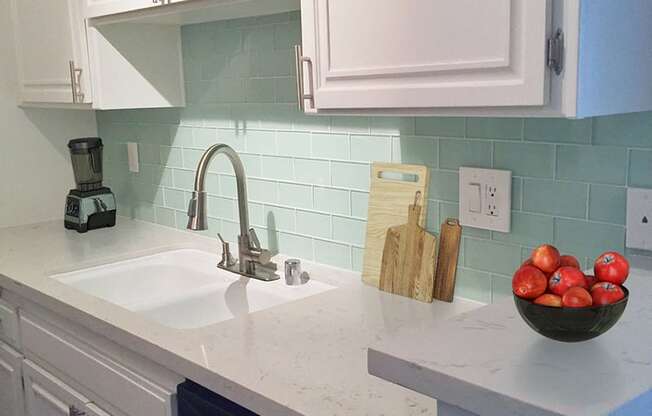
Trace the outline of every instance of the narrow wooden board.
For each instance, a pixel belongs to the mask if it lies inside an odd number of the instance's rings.
[[[418,225],[418,220],[421,213],[421,206],[411,205],[408,210],[408,224],[388,228],[382,259],[382,265],[380,277],[380,289],[395,294],[416,299],[425,302],[432,302],[436,260],[437,262],[437,239]]]
[[[414,165],[379,163],[373,163],[371,169],[371,177],[367,225],[362,276],[363,282],[378,287],[380,275],[382,257],[388,228],[398,225],[406,224],[408,219],[406,207],[414,202],[414,196],[417,191],[421,192],[422,201],[427,201],[428,186],[430,181],[430,171],[426,166]],[[415,182],[407,181],[380,176],[383,172],[387,174],[395,174],[413,175],[417,178]],[[426,211],[425,203],[418,222],[419,226],[424,226]]]
[[[434,286],[434,298],[444,301],[452,302],[454,295],[457,267],[462,229],[457,219],[452,218],[448,218],[441,226],[439,246],[439,252],[437,262],[437,268]]]

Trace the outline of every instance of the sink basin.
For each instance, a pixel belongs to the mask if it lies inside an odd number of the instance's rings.
[[[265,282],[247,278],[217,268],[218,256],[203,251],[191,249],[180,249],[70,272],[57,274],[51,277],[71,287],[142,315],[169,327],[181,329],[199,328],[247,314],[331,290],[334,286],[312,280],[301,286],[287,286],[283,279],[272,282]]]

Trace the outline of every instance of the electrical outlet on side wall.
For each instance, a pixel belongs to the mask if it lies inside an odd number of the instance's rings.
[[[647,250],[652,250],[652,189],[648,189],[628,188],[627,193],[626,241],[626,247]]]

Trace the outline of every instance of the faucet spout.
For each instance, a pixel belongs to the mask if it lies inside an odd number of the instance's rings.
[[[206,230],[208,225],[206,207],[207,198],[205,188],[205,181],[209,164],[215,155],[224,154],[232,164],[236,178],[240,233],[238,240],[239,259],[237,264],[227,259],[219,264],[218,267],[246,276],[268,281],[280,278],[275,273],[277,267],[275,263],[271,262],[271,253],[261,247],[255,232],[249,225],[248,202],[245,170],[241,160],[236,152],[229,146],[225,144],[216,144],[206,150],[199,161],[195,178],[194,190],[188,208],[188,223],[187,228],[191,230]]]

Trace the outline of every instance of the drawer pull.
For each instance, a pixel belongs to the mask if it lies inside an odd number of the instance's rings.
[[[82,411],[78,409],[73,405],[72,404],[69,408],[69,416],[86,416],[86,412]]]

